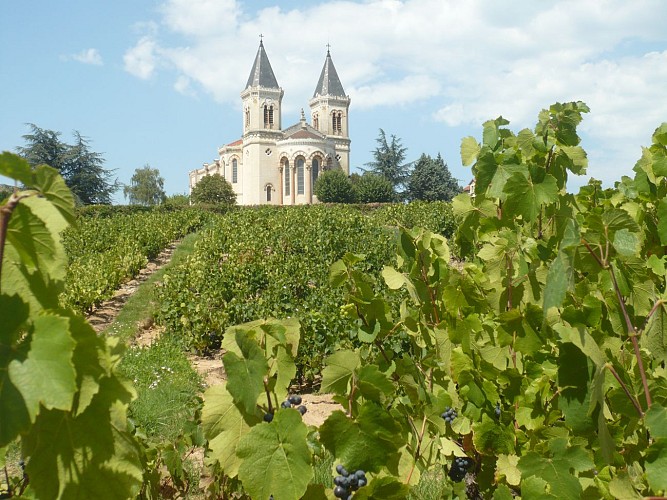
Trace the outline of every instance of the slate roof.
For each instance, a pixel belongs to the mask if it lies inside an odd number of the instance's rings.
[[[252,87],[260,87],[276,89],[280,88],[272,69],[262,41],[260,41],[259,48],[251,71],[245,88]]]
[[[304,128],[300,122],[296,124],[291,126],[284,130],[284,139],[314,139],[323,140],[326,136],[310,125],[306,123]]]
[[[346,97],[344,90],[333,63],[331,57],[329,50],[327,50],[327,54],[323,68],[313,96],[315,98],[318,94],[322,96],[327,95],[341,97]]]

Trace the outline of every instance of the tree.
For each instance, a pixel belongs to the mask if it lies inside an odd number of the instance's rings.
[[[129,203],[150,206],[158,205],[164,202],[166,198],[164,190],[164,180],[160,175],[159,170],[151,168],[147,163],[143,168],[136,168],[129,185],[124,186],[124,196],[129,199]]]
[[[231,184],[227,181],[219,174],[214,174],[203,177],[192,189],[191,194],[191,199],[193,203],[217,204],[232,205],[236,204],[236,195]]]
[[[172,194],[174,195],[167,196],[164,203],[168,205],[176,207],[177,206],[188,206],[190,203],[190,196],[186,194]]]
[[[26,141],[26,146],[17,148],[18,153],[33,167],[41,164],[45,164],[57,169],[74,195],[79,204],[111,204],[111,196],[120,186],[117,180],[113,179],[114,170],[105,169],[102,155],[90,149],[89,140],[81,135],[78,131],[74,131],[75,143],[71,145],[64,142],[60,139],[60,132],[42,129],[33,124],[29,124],[32,133],[22,136]]]
[[[356,176],[353,181],[353,185],[356,195],[357,201],[361,203],[383,203],[395,201],[396,197],[393,186],[389,180],[384,177],[373,173],[367,172],[360,176]]]
[[[396,193],[402,193],[406,183],[410,174],[410,163],[404,164],[407,148],[403,147],[400,140],[395,135],[391,135],[391,143],[388,142],[384,130],[380,129],[379,137],[376,140],[378,146],[373,153],[375,160],[366,164],[370,168],[366,171],[383,176],[391,183]]]
[[[434,159],[428,155],[423,154],[416,163],[414,168],[409,178],[407,191],[410,200],[439,201],[451,201],[451,199],[462,191],[457,180],[453,178],[448,168],[440,154]]]
[[[355,203],[355,194],[352,183],[346,174],[340,169],[334,169],[322,172],[315,183],[314,192],[320,202],[329,203]]]

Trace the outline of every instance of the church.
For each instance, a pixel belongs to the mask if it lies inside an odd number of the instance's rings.
[[[350,141],[348,123],[348,113],[351,99],[345,93],[328,49],[323,67],[313,95],[309,102],[310,124],[302,108],[300,121],[283,129],[281,111],[284,92],[278,83],[261,40],[245,89],[241,92],[243,137],[218,148],[218,158],[214,162],[189,172],[189,183],[190,191],[205,175],[220,174],[232,185],[239,205],[258,205],[263,204],[286,205],[310,204],[318,201],[312,189],[318,177],[325,170],[339,168],[349,175]]]

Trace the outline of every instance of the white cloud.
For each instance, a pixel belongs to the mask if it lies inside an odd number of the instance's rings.
[[[149,78],[158,66],[175,71],[176,89],[183,93],[195,84],[220,102],[236,105],[253,61],[260,32],[279,84],[285,89],[284,111],[297,110],[311,97],[324,60],[326,42],[330,43],[333,59],[346,92],[351,95],[355,110],[409,104],[427,100],[432,104],[434,120],[452,126],[479,126],[483,121],[501,115],[511,120],[513,129],[534,125],[538,110],[556,101],[584,100],[593,110],[581,126],[584,133],[601,143],[600,156],[629,150],[624,143],[646,144],[654,127],[667,118],[666,78],[667,64],[667,36],[662,25],[667,14],[667,4],[662,0],[560,0],[552,3],[527,0],[499,3],[494,0],[330,0],[288,10],[275,6],[252,12],[252,2],[239,0],[165,0],[158,12],[161,17],[150,23],[161,25],[161,43],[144,36],[125,56],[126,69],[141,78]]]
[[[368,85],[363,85],[359,87],[351,87],[348,93],[354,95],[354,100],[355,108],[365,109],[380,106],[403,106],[438,95],[440,91],[439,84],[437,80],[425,75],[410,75],[398,81],[392,81],[378,82]]]
[[[101,55],[97,49],[93,48],[89,48],[79,53],[66,56],[63,56],[62,59],[66,61],[69,60],[73,60],[84,64],[97,65],[103,65],[103,61]]]
[[[135,46],[126,51],[123,58],[125,70],[137,77],[141,79],[149,79],[153,74],[155,70],[157,62],[157,49],[156,42],[149,36],[143,36]]]

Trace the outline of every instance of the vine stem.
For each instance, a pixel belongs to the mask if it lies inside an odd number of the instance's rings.
[[[421,429],[417,436],[418,440],[417,446],[416,448],[414,460],[410,471],[408,475],[406,480],[406,484],[409,484],[416,465],[417,460],[419,459],[421,450],[420,450],[423,439],[424,434],[427,420],[426,415],[423,416],[422,424]],[[416,431],[416,429],[413,423],[413,427]]]
[[[647,327],[650,319],[657,311],[659,307],[663,306],[666,302],[665,300],[661,299],[656,302],[646,318],[644,324],[639,332],[644,332]]]
[[[270,394],[270,392],[268,388],[268,377],[265,376],[263,380],[264,387],[267,398],[268,408],[268,413],[273,413],[273,409]]]
[[[605,366],[613,375],[619,383],[627,396],[633,404],[641,417],[643,417],[644,413],[638,401],[633,397],[625,383],[622,380],[614,368],[609,362]]]
[[[620,291],[613,268],[614,267],[609,266],[610,271],[617,297],[621,306],[622,311],[626,321],[626,325],[628,329],[628,334],[632,343],[639,369],[648,409],[652,406],[652,401],[648,386],[647,378],[637,338],[637,330],[632,324],[624,302],[620,293]]]
[[[613,267],[608,264],[605,258],[604,262],[593,250],[588,243],[582,238],[582,242],[589,252],[595,259],[603,269],[608,269],[612,279],[614,290],[623,314],[630,339],[633,345],[633,349],[636,357],[641,378],[646,401],[648,407],[652,406],[652,401],[649,389],[645,370],[637,338],[637,330],[633,325],[629,315],[618,284]],[[607,256],[609,250],[607,246]],[[650,314],[654,314],[652,310]]]

